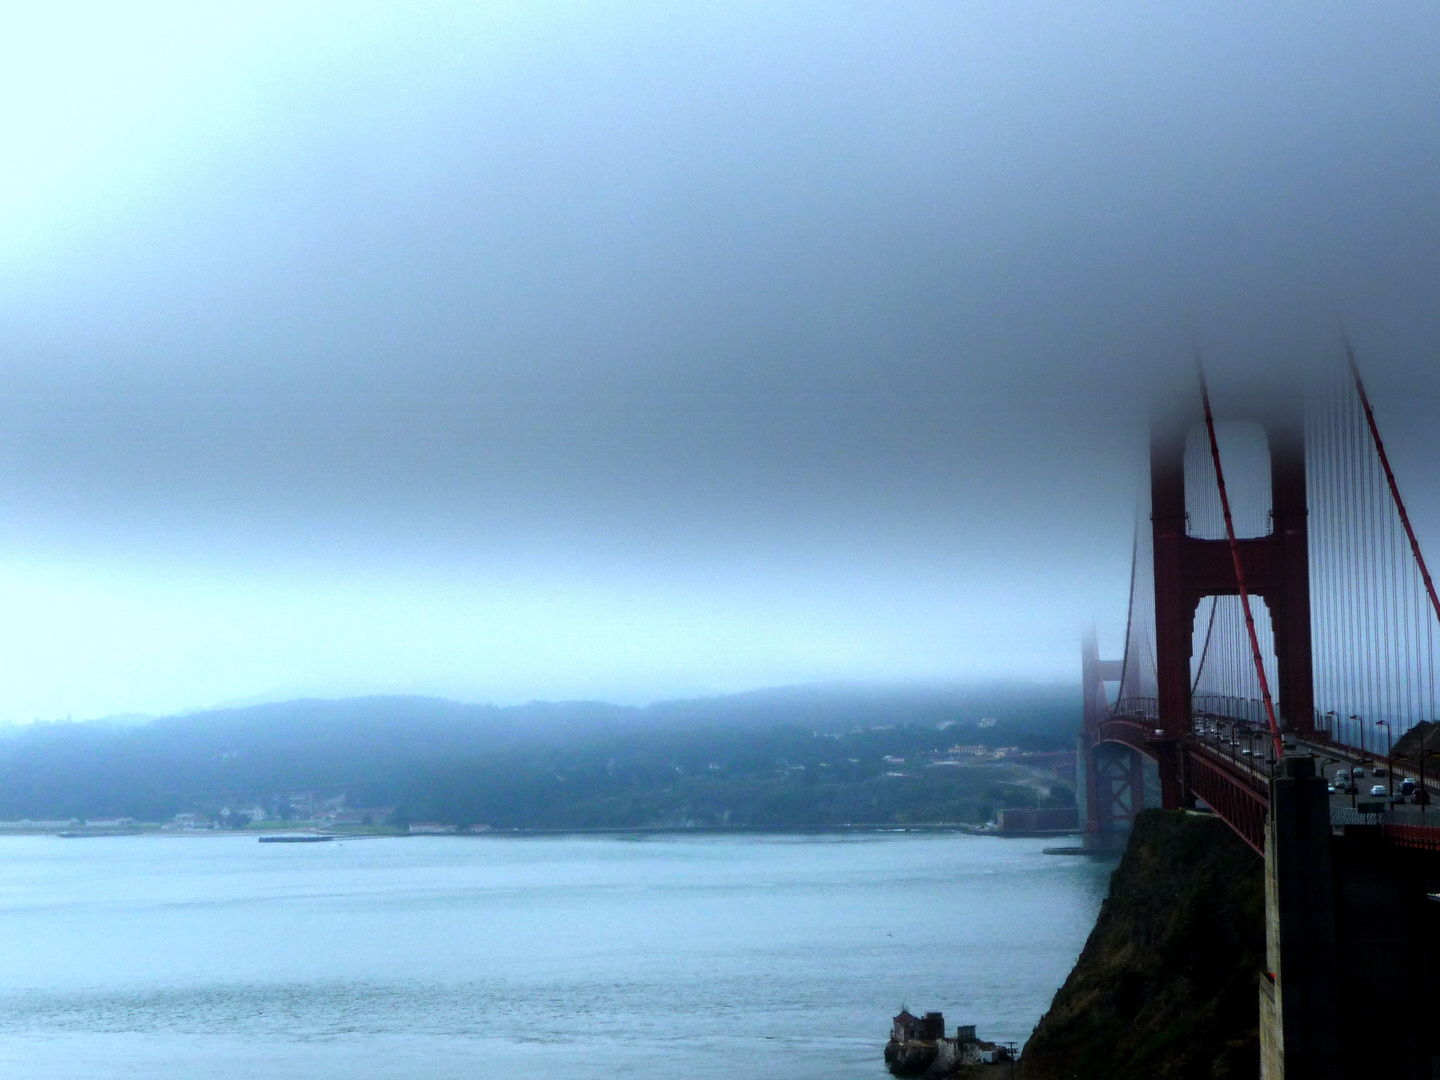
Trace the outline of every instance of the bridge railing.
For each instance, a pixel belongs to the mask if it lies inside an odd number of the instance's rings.
[[[1158,698],[1152,697],[1125,697],[1117,700],[1113,711],[1114,715],[1142,716],[1151,719],[1157,719],[1159,714]]]
[[[1217,756],[1202,744],[1189,749],[1186,766],[1187,786],[1196,797],[1202,800],[1257,852],[1263,855],[1266,822],[1269,802],[1267,785],[1264,779]]]
[[[1401,846],[1433,852],[1440,852],[1440,828],[1432,826],[1403,824],[1387,822],[1382,827],[1382,834],[1391,842]]]
[[[1197,715],[1202,714],[1234,720],[1256,725],[1267,725],[1267,720],[1263,701],[1249,698],[1201,692],[1195,694],[1192,700],[1192,712]]]

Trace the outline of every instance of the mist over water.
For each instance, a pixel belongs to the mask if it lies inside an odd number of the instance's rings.
[[[1095,619],[1105,643],[1119,638],[1147,399],[1191,390],[1197,342],[1217,391],[1339,359],[1338,318],[1355,338],[1423,540],[1440,544],[1440,496],[1428,475],[1440,382],[1438,22],[1425,5],[1290,7],[806,3],[720,4],[147,5],[29,12],[0,45],[7,164],[0,186],[0,391],[7,402],[0,465],[0,650],[14,661],[3,718],[167,712],[265,696],[417,693],[496,702],[583,697],[636,702],[831,679],[1074,678],[1078,632]]]
[[[10,1076],[240,1079],[262,1075],[304,1075],[321,1080],[508,1077],[554,1072],[617,1077],[678,1073],[699,1077],[879,1077],[889,1019],[901,1006],[944,1010],[949,1024],[975,1021],[983,1037],[1023,1042],[1078,954],[1103,897],[1109,864],[1040,854],[1041,841],[916,834],[867,834],[842,837],[755,837],[357,840],[313,845],[258,845],[253,837],[0,838],[0,1069]]]

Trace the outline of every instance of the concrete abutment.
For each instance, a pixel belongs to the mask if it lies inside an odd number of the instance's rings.
[[[1338,835],[1331,825],[1329,796],[1312,758],[1301,755],[1284,758],[1280,774],[1272,780],[1265,864],[1267,970],[1260,978],[1259,999],[1262,1080],[1322,1080],[1357,1075],[1380,1075],[1408,1080],[1440,1080],[1440,979],[1435,975],[1440,948],[1440,904],[1431,899],[1440,855],[1401,848],[1386,841],[1379,826],[1347,825]]]

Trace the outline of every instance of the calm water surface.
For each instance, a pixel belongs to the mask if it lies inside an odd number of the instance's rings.
[[[690,1077],[878,1079],[888,1019],[902,1003],[978,1024],[983,1037],[1022,1041],[1069,970],[1094,921],[1111,866],[1041,853],[1042,841],[913,834],[868,834],[841,837],[547,838],[413,838],[302,845],[259,845],[254,837],[0,838],[0,1077],[372,1080],[533,1077],[556,1071],[583,1078],[652,1077],[681,1071]]]

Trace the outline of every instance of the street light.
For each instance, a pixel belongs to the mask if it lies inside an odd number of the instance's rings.
[[[1338,742],[1337,718],[1335,710],[1330,710],[1324,714],[1329,722],[1329,735],[1332,740]]]
[[[1391,754],[1391,728],[1389,722],[1383,719],[1379,719],[1374,722],[1377,727],[1383,726],[1386,730],[1387,734],[1387,799],[1393,798],[1393,758]]]
[[[1429,799],[1425,784],[1425,759],[1434,756],[1440,756],[1440,750],[1428,750],[1422,749],[1418,756],[1419,786],[1417,798],[1421,806],[1422,823],[1425,814]]]
[[[1361,744],[1359,748],[1363,757],[1366,749],[1365,744],[1365,732],[1362,719],[1359,715],[1353,714],[1348,718],[1356,722]]]
[[[1327,765],[1334,764],[1338,765],[1343,763],[1343,759],[1335,757],[1326,756],[1321,758],[1317,764],[1318,773],[1321,779],[1325,779],[1325,769]]]

